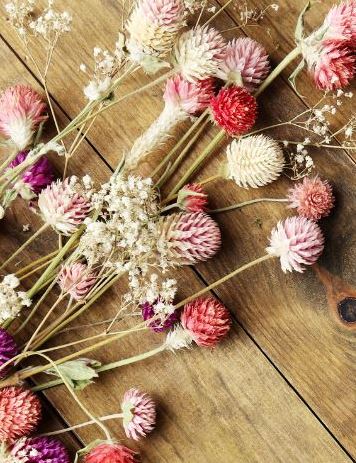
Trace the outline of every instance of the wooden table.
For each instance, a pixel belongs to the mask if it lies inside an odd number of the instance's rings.
[[[144,463],[296,463],[347,463],[356,459],[355,323],[356,319],[355,252],[355,153],[321,148],[313,153],[317,171],[331,181],[335,188],[337,204],[333,215],[321,223],[327,239],[326,249],[318,265],[303,274],[283,275],[277,262],[266,262],[218,288],[215,293],[232,312],[234,320],[232,332],[228,339],[213,351],[196,348],[174,355],[167,352],[156,358],[103,375],[97,383],[80,393],[80,399],[99,416],[117,411],[124,391],[135,385],[151,393],[158,403],[159,417],[156,431],[138,446],[125,439],[119,423],[109,425],[115,436],[141,452]],[[120,6],[118,0],[57,0],[58,7],[70,10],[74,15],[73,32],[64,37],[54,57],[54,64],[49,74],[49,87],[61,127],[76,115],[84,103],[82,91],[86,77],[77,70],[82,62],[90,64],[93,46],[112,47],[121,22]],[[212,261],[176,272],[180,287],[178,300],[223,275],[238,265],[262,255],[271,229],[277,220],[289,214],[281,204],[264,204],[217,216],[223,235],[223,249]],[[155,88],[100,117],[70,165],[70,173],[83,174],[88,172],[98,180],[106,179],[122,155],[162,109],[162,93],[160,88]],[[267,48],[274,66],[293,48],[294,26],[303,2],[299,0],[280,0],[279,15],[267,15],[260,27],[241,28],[227,32],[227,38],[245,34],[258,40]],[[286,82],[294,66],[283,73],[260,100],[260,126],[283,120],[314,104],[320,96],[305,72],[299,80],[298,87],[303,99]],[[1,87],[24,81],[40,89],[33,63],[25,57],[18,41],[2,13],[0,52],[2,65]],[[232,182],[218,181],[208,186],[211,207],[219,207],[259,196],[283,196],[291,182],[282,178],[268,187],[254,191],[239,190]],[[27,209],[16,203],[1,226],[1,246],[8,253],[27,238],[21,226],[35,219]],[[160,335],[135,336],[96,353],[95,358],[104,362],[142,352],[159,343]],[[47,392],[46,399],[53,409],[53,422],[75,424],[86,419],[62,387]],[[79,323],[89,325],[115,313],[121,289],[117,285]],[[56,246],[55,239],[50,235],[37,241],[24,256],[25,262]],[[72,448],[99,437],[96,427],[88,427],[68,437]],[[233,28],[237,23],[237,12],[232,3],[215,21],[220,30]],[[308,15],[307,28],[317,26],[334,1],[326,0]],[[223,160],[223,149],[219,149],[196,178],[203,179],[214,174]],[[337,123],[341,123],[351,115],[352,101],[338,112]],[[216,131],[212,127],[195,147],[195,153],[202,149]],[[138,72],[124,91],[150,80]],[[260,8],[270,2],[263,0],[250,0],[249,5]],[[87,327],[87,333],[99,333],[100,327]],[[66,333],[61,340],[73,338],[73,333]],[[340,309],[347,320],[340,323]],[[39,48],[35,58],[44,59]]]

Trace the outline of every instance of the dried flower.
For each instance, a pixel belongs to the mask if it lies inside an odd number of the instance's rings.
[[[210,100],[214,93],[214,84],[213,79],[207,79],[203,81],[189,82],[177,74],[175,77],[167,80],[164,96],[165,106],[163,110],[159,116],[148,129],[148,130],[137,139],[125,159],[125,164],[126,168],[131,169],[135,168],[145,157],[148,154],[164,144],[171,136],[172,132],[177,125],[190,117],[190,116],[202,111],[209,105]]]
[[[22,437],[29,435],[37,426],[41,417],[41,404],[37,396],[31,391],[19,386],[12,386],[0,389],[0,441],[11,442]]]
[[[146,301],[140,305],[141,310],[143,319],[145,321],[149,320],[155,317],[155,319],[147,325],[152,331],[157,332],[161,332],[165,331],[173,326],[179,319],[179,315],[178,311],[174,310],[174,306],[172,306],[173,311],[169,310],[167,314],[167,304],[159,298],[152,303]]]
[[[33,198],[39,194],[44,188],[51,184],[54,178],[54,170],[50,162],[46,157],[42,157],[31,166],[21,175],[21,179],[17,181],[14,187],[24,199],[28,200]],[[26,160],[29,151],[21,151],[9,165],[10,169],[16,167]]]
[[[214,96],[214,79],[208,78],[191,82],[187,80],[179,74],[167,80],[164,95],[165,104],[172,108],[177,107],[181,108],[186,113],[190,115],[195,115],[205,110],[209,106],[211,98]]]
[[[301,273],[304,271],[303,265],[313,265],[318,259],[322,253],[324,246],[324,238],[321,229],[315,222],[303,217],[288,217],[285,221],[279,222],[275,228],[271,231],[270,245],[267,249],[268,253],[273,256],[279,257],[283,272],[292,271],[294,270]]]
[[[70,458],[67,450],[63,444],[58,440],[54,438],[44,436],[44,437],[23,438],[16,442],[12,448],[10,453],[14,458],[18,458],[20,463],[70,463]]]
[[[165,255],[170,265],[192,265],[198,262],[207,260],[216,254],[221,244],[221,234],[217,223],[206,214],[202,212],[194,213],[180,213],[174,214],[161,218],[160,225],[160,235],[158,241],[158,248],[160,253]]]
[[[188,331],[191,335],[193,340],[200,346],[207,347],[214,347],[229,332],[232,322],[230,313],[223,304],[213,297],[208,297],[206,298],[200,298],[186,304],[181,315],[181,323],[184,329]]]
[[[245,88],[233,86],[234,87],[225,88],[221,89],[217,96],[212,98],[211,103],[211,109],[213,118],[216,124],[224,130],[230,135],[240,135],[245,133],[251,129],[255,123],[257,116],[257,104],[256,100]]]
[[[276,141],[264,135],[257,135],[244,138],[236,139],[228,146],[226,151],[227,157],[226,174],[227,178],[231,178],[240,186],[246,188],[256,188],[270,183],[279,177],[284,167],[284,158],[282,150]]]
[[[220,33],[213,28],[205,26],[197,26],[195,28],[183,33],[177,41],[173,50],[173,60],[178,73],[179,72],[187,81],[202,80],[217,74],[220,64],[224,58],[226,45],[225,41]]]
[[[319,89],[332,91],[337,89],[346,87],[354,77],[356,66],[356,58],[352,47],[346,42],[332,41],[328,41],[318,45],[309,47],[304,47],[304,54],[309,70],[312,74],[316,85]]]
[[[322,28],[323,34],[323,40],[338,40],[343,41],[343,40],[355,42],[356,38],[356,4],[355,0],[348,0],[333,6],[330,10],[324,21]]]
[[[226,55],[220,65],[217,76],[228,83],[240,86],[244,86],[249,92],[253,92],[268,75],[270,68],[268,55],[263,46],[254,40],[248,37],[242,37],[233,40],[228,43],[226,49]]]
[[[58,279],[58,283],[62,291],[69,294],[73,299],[78,300],[82,300],[87,295],[94,285],[97,279],[95,273],[88,270],[88,266],[84,264],[79,262],[75,262],[75,263],[68,265],[63,266],[59,274]]]
[[[97,446],[93,449],[85,456],[84,463],[138,463],[138,454],[132,450],[125,446],[118,444],[109,442],[111,443],[102,443]]]
[[[193,184],[188,184],[183,187],[178,193],[177,203],[182,210],[189,212],[203,212],[207,210],[208,200],[208,196],[201,185],[197,183]]]
[[[185,305],[181,315],[181,325],[167,335],[166,343],[167,347],[174,350],[190,346],[193,341],[200,346],[205,347],[215,347],[228,332],[232,322],[230,313],[223,304],[213,297],[199,298],[192,301]]]
[[[0,328],[0,378],[5,377],[8,371],[8,367],[2,368],[1,367],[10,360],[19,354],[19,349],[15,340],[4,328]]]
[[[31,143],[34,134],[40,123],[48,119],[45,114],[46,106],[39,94],[29,86],[23,85],[16,85],[5,90],[0,97],[0,132],[11,139],[20,151],[24,149]]]
[[[148,72],[155,72],[162,67],[169,65],[163,61],[171,50],[178,34],[185,24],[185,20],[184,3],[180,0],[140,0],[134,9],[126,25],[126,28],[129,34],[129,39],[127,43],[127,47],[130,53],[130,59],[139,64]]]
[[[136,440],[138,440],[152,432],[155,426],[156,416],[156,407],[155,403],[149,395],[140,391],[136,388],[132,388],[125,393],[121,406],[123,413],[123,424],[125,431],[127,437]]]
[[[0,284],[0,324],[9,319],[15,318],[20,312],[23,307],[28,307],[31,305],[31,301],[28,297],[26,293],[22,291],[16,291],[16,288],[19,286],[20,282],[15,275],[6,275],[3,280]]]
[[[57,232],[65,235],[69,235],[75,232],[88,215],[91,209],[91,204],[86,195],[84,190],[78,182],[76,177],[71,177],[63,181],[59,180],[54,182],[41,192],[38,198],[38,205],[43,219],[46,223],[54,228]]]
[[[331,185],[326,180],[322,181],[318,175],[313,178],[305,177],[302,181],[294,185],[293,188],[289,189],[288,199],[290,202],[290,208],[296,208],[300,216],[316,221],[329,215],[334,203],[334,198]]]

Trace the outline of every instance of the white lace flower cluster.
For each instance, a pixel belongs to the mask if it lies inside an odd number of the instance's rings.
[[[5,276],[0,284],[0,324],[6,320],[14,318],[18,315],[23,307],[28,307],[31,305],[31,301],[27,296],[26,292],[20,291],[16,291],[16,288],[19,286],[20,282],[15,275],[10,274]]]
[[[93,51],[94,67],[91,78],[88,84],[84,89],[84,93],[89,101],[94,101],[99,99],[108,92],[113,77],[123,65],[126,59],[126,54],[124,50],[125,40],[124,35],[120,33],[118,39],[115,44],[115,48],[113,52],[99,47],[94,47]],[[87,67],[84,63],[80,65],[80,70],[86,74],[90,74],[87,71]]]
[[[35,0],[15,0],[5,4],[5,10],[8,15],[9,20],[12,25],[17,31],[21,37],[25,37],[28,29],[28,19],[34,9],[35,4]]]

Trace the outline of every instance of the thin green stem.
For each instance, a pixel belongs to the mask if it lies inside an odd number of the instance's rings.
[[[264,81],[258,89],[255,94],[255,97],[259,96],[276,78],[284,69],[300,55],[301,51],[299,46],[298,46],[287,55],[279,64],[269,75]]]
[[[258,198],[256,199],[250,200],[229,206],[217,209],[211,210],[209,210],[209,214],[211,214],[230,211],[242,208],[249,205],[262,202],[281,202],[285,203],[289,200],[284,198],[283,199],[273,198]]]
[[[187,183],[190,178],[196,171],[199,167],[205,160],[213,151],[219,144],[224,138],[226,136],[225,131],[221,130],[211,141],[197,158],[190,168],[188,169],[180,180],[168,195],[169,197],[175,194]]]
[[[97,424],[96,420],[91,420],[86,422],[82,423],[66,428],[51,432],[40,435],[40,437],[43,436],[54,436],[58,435],[78,429],[91,425]],[[97,419],[98,421],[103,422],[116,419],[122,419],[123,417],[123,413],[116,413],[118,414],[106,415],[108,416],[98,417]]]

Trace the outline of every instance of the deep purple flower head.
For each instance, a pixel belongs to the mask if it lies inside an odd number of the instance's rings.
[[[17,345],[13,337],[4,329],[0,327],[0,367],[17,355],[19,354],[19,350]],[[4,378],[7,374],[8,368],[0,369],[0,378]]]
[[[167,330],[171,328],[179,319],[179,312],[180,311],[176,310],[169,314],[161,313],[159,317],[150,323],[148,326],[152,331],[157,332],[162,332]],[[157,307],[160,302],[159,299],[152,304],[148,302],[144,302],[144,303],[140,305],[141,310],[144,321],[146,321],[154,317],[155,315],[159,314],[159,310],[157,310]]]
[[[21,195],[25,199],[30,199],[37,195],[46,187],[54,181],[54,171],[52,166],[48,159],[44,156],[26,170],[22,175],[21,180],[17,182],[16,187]],[[13,168],[21,164],[28,157],[28,151],[21,151],[10,164],[9,167]]]
[[[70,460],[68,452],[64,445],[57,439],[49,437],[36,437],[32,438],[24,438],[16,442],[11,451],[11,455],[15,457],[26,457],[26,463],[70,463]]]

